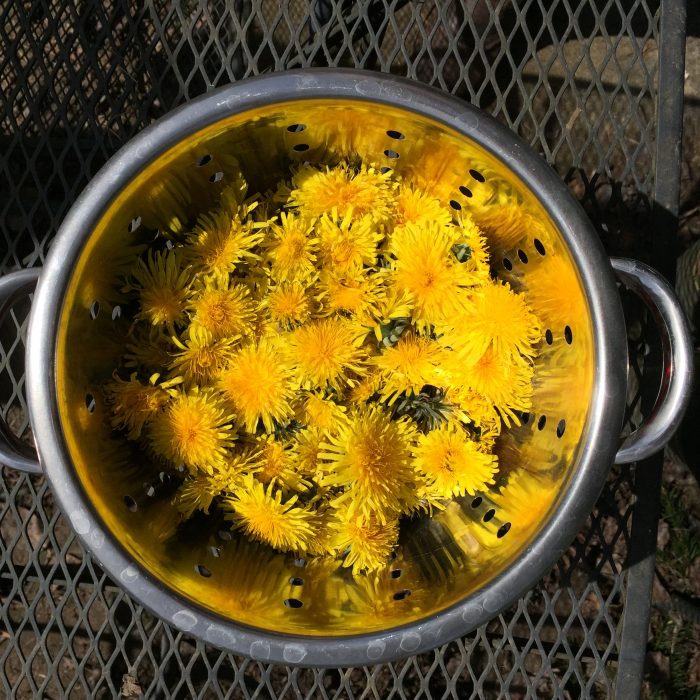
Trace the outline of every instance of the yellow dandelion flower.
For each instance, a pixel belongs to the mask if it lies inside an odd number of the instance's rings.
[[[186,252],[193,265],[204,273],[221,275],[232,272],[238,262],[247,259],[259,259],[259,256],[252,252],[253,247],[260,243],[264,236],[255,224],[243,223],[239,217],[222,210],[200,216],[192,232],[187,238]]]
[[[228,366],[219,376],[218,387],[235,409],[240,423],[249,433],[255,433],[260,420],[268,432],[273,432],[275,421],[282,422],[292,415],[290,401],[293,395],[289,371],[280,360],[278,349],[272,341],[265,338],[238,350]]]
[[[364,325],[372,325],[381,315],[381,308],[386,296],[383,276],[371,270],[363,270],[357,269],[353,274],[339,275],[332,270],[322,270],[318,286],[319,293],[317,298],[323,307],[322,314],[329,315],[339,312],[345,312],[353,314],[358,321]]]
[[[283,283],[271,288],[267,296],[261,305],[261,310],[266,308],[269,312],[271,320],[284,328],[289,329],[309,318],[312,310],[309,297],[303,285],[297,282]]]
[[[360,375],[365,372],[364,359],[367,351],[357,346],[362,337],[352,324],[341,318],[313,319],[296,330],[287,338],[286,349],[290,364],[294,369],[299,385],[304,388],[318,387],[323,388],[327,386],[338,389],[347,384],[352,385],[354,381],[350,374]]]
[[[236,338],[227,338],[219,340],[215,340],[213,335],[201,327],[189,327],[188,336],[184,343],[176,337],[172,337],[172,342],[181,350],[175,353],[169,364],[169,368],[175,375],[181,375],[187,383],[205,384],[214,379],[229,362],[235,353],[233,345]]]
[[[497,357],[507,359],[510,355],[519,354],[530,358],[535,354],[534,346],[540,339],[539,321],[530,310],[523,295],[514,293],[507,283],[490,282],[476,289],[470,298],[471,303],[454,319],[452,327],[447,331],[441,342],[445,343],[458,353],[465,362],[473,362],[484,354],[487,349],[491,349]]]
[[[528,411],[531,406],[533,366],[529,362],[518,356],[507,357],[497,356],[492,349],[487,349],[483,356],[474,364],[463,368],[463,381],[468,387],[481,394],[496,407],[507,427],[513,419],[519,426],[519,419],[514,411]]]
[[[363,404],[370,400],[381,389],[383,381],[382,376],[379,372],[374,372],[369,374],[362,379],[353,387],[349,393],[348,399],[350,404],[359,405]]]
[[[240,464],[238,459],[229,461],[224,471],[216,471],[211,474],[200,473],[187,476],[176,492],[173,498],[173,503],[178,511],[187,519],[191,517],[196,509],[208,514],[214,498],[224,493],[233,491],[240,482],[241,476],[239,472]]]
[[[472,496],[487,485],[494,483],[494,476],[497,470],[496,456],[480,450],[478,444],[469,439],[462,429],[453,425],[448,425],[421,435],[413,452],[415,469],[427,477],[429,486],[442,498],[450,498],[467,494]]]
[[[303,552],[308,548],[316,533],[316,512],[296,505],[298,496],[292,497],[282,503],[282,493],[271,484],[266,487],[249,475],[231,498],[225,499],[224,505],[232,512],[225,517],[232,520],[250,537],[282,551],[292,551]]]
[[[448,318],[460,308],[459,291],[479,283],[480,277],[458,261],[452,251],[455,235],[453,230],[433,223],[424,226],[408,225],[392,234],[390,249],[396,259],[392,262],[394,283],[399,290],[411,294],[413,301],[412,317],[419,327],[426,327]]]
[[[292,445],[277,440],[272,436],[262,436],[255,441],[258,449],[254,472],[257,479],[266,485],[274,481],[276,485],[296,491],[304,491],[311,485],[296,471],[291,449]]]
[[[150,426],[150,438],[151,446],[155,453],[176,464],[184,463],[193,474],[199,470],[212,474],[216,468],[224,465],[227,451],[231,446],[235,437],[232,425],[233,416],[228,413],[221,399],[209,390],[202,390],[195,387],[188,392],[181,391],[169,401],[165,408],[156,415]]]
[[[500,433],[501,425],[501,419],[495,407],[485,396],[461,385],[447,387],[445,400],[451,407],[456,419],[464,423],[471,423],[481,430],[480,440],[481,444],[491,444]]]
[[[126,351],[124,357],[124,366],[128,368],[135,368],[147,370],[158,370],[168,366],[172,358],[171,354],[172,348],[170,337],[163,329],[151,326],[137,325],[134,330],[133,334],[128,337],[132,338],[126,343]]]
[[[398,519],[394,518],[382,523],[373,515],[368,516],[360,515],[342,515],[331,522],[332,534],[330,541],[331,548],[339,552],[344,556],[343,567],[352,567],[352,573],[356,575],[362,572],[372,572],[386,565],[387,561],[398,541],[399,528]]]
[[[279,223],[271,223],[268,238],[264,245],[266,249],[266,258],[270,263],[271,277],[278,282],[295,279],[304,280],[312,277],[315,273],[316,251],[318,240],[314,233],[314,222],[305,217],[288,212],[281,212]]]
[[[140,437],[143,428],[167,402],[170,396],[170,388],[179,383],[179,379],[158,384],[159,374],[153,374],[146,385],[139,381],[136,373],[132,373],[129,380],[122,380],[115,374],[112,381],[105,385],[105,398],[112,411],[111,424],[114,428],[127,430],[127,437],[132,440]]]
[[[201,327],[210,333],[215,340],[227,337],[247,336],[252,330],[255,313],[255,305],[250,296],[249,288],[241,284],[229,284],[228,275],[210,277],[203,280],[194,289],[193,296],[188,306],[192,328]]]
[[[452,214],[447,208],[443,207],[438,199],[416,188],[403,184],[395,200],[395,210],[393,216],[394,226],[399,227],[408,224],[417,224],[421,225],[433,222],[443,225],[449,224],[452,220]]]
[[[333,432],[340,426],[345,423],[347,419],[345,406],[337,403],[316,393],[308,393],[302,401],[301,408],[299,412],[299,421],[307,426],[326,432]]]
[[[323,432],[314,428],[306,428],[296,433],[293,439],[290,458],[295,469],[303,475],[312,477],[316,476],[320,462],[321,445],[326,439]]]
[[[384,237],[383,233],[379,231],[370,216],[358,217],[353,217],[353,209],[349,208],[340,219],[338,211],[334,209],[330,215],[326,215],[319,219],[316,226],[319,238],[319,257],[323,265],[337,274],[342,275],[351,273],[356,274],[356,270],[364,265],[375,265],[378,253],[377,247]]]
[[[146,259],[139,259],[124,290],[137,290],[139,294],[139,311],[136,318],[146,320],[155,326],[165,324],[170,326],[183,321],[190,292],[190,271],[183,264],[181,248],[157,252],[151,251]]]
[[[348,515],[370,515],[374,513],[381,522],[387,522],[404,509],[406,503],[412,501],[415,479],[411,462],[411,448],[416,435],[415,429],[407,420],[395,421],[391,420],[390,414],[378,406],[370,405],[356,410],[345,425],[323,445],[325,451],[320,455],[326,463],[322,467],[327,474],[321,483],[338,487],[348,487],[347,491],[335,500],[335,506],[347,508]]]
[[[330,213],[336,208],[343,216],[351,207],[356,217],[371,216],[375,222],[386,221],[390,216],[393,206],[393,198],[392,183],[388,173],[382,174],[372,168],[362,166],[357,169],[347,164],[321,170],[313,166],[304,166],[292,177],[293,188],[286,206],[298,207],[306,215],[314,218]]]
[[[470,215],[463,212],[458,218],[455,228],[459,235],[453,246],[453,250],[459,259],[463,252],[468,256],[462,262],[467,268],[479,274],[484,282],[490,281],[490,258],[487,240],[478,226]],[[467,249],[462,251],[463,246]]]
[[[394,346],[385,348],[381,354],[371,359],[372,364],[381,372],[382,384],[380,391],[381,396],[391,406],[403,392],[419,393],[424,385],[439,386],[443,384],[444,376],[440,368],[444,351],[438,343],[428,338],[405,332]]]

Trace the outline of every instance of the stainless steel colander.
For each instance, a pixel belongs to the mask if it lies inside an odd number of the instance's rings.
[[[382,661],[432,648],[475,628],[513,601],[545,571],[567,546],[595,502],[612,460],[633,461],[658,450],[679,422],[687,400],[691,376],[691,345],[681,312],[668,285],[644,265],[606,257],[584,213],[549,167],[505,128],[467,104],[406,80],[355,71],[317,70],[270,75],[218,90],[174,111],[135,138],[107,163],[75,203],[56,237],[40,278],[32,310],[26,359],[28,404],[40,463],[4,429],[1,434],[0,460],[21,469],[45,472],[60,503],[82,541],[111,576],[154,613],[211,644],[260,659],[303,665],[352,665]],[[285,176],[296,162],[331,163],[358,156],[367,164],[388,168],[432,193],[455,211],[469,211],[488,237],[494,273],[524,293],[543,325],[544,334],[536,363],[532,412],[503,434],[496,445],[501,467],[495,487],[472,498],[458,499],[436,517],[410,523],[402,532],[398,553],[377,577],[353,577],[336,562],[308,562],[247,542],[211,517],[205,524],[180,526],[171,498],[173,484],[154,462],[110,429],[99,386],[122,354],[130,324],[118,294],[118,278],[133,248],[160,229],[181,230],[211,205],[241,167],[252,192],[263,192]],[[647,302],[663,336],[665,371],[655,410],[646,424],[619,446],[628,375],[625,326],[613,270]],[[36,284],[38,270],[14,273],[0,280],[0,310]]]

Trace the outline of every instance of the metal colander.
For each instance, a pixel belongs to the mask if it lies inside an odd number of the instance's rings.
[[[510,603],[541,574],[569,543],[592,506],[618,447],[625,403],[626,351],[624,323],[612,268],[581,210],[552,171],[512,134],[473,107],[408,81],[351,71],[303,71],[263,77],[214,92],[174,112],[133,140],[107,164],[73,207],[53,245],[34,302],[28,342],[28,401],[41,464],[77,533],[110,574],[155,613],[213,644],[255,657],[295,664],[342,665],[372,662],[431,648],[475,627]],[[334,164],[349,158],[386,169],[432,193],[453,210],[471,214],[487,236],[494,274],[525,294],[544,330],[535,366],[532,409],[518,425],[504,430],[496,446],[500,467],[495,486],[474,497],[456,499],[442,513],[405,524],[397,552],[376,577],[353,576],[336,561],[307,561],[251,543],[213,516],[181,523],[171,497],[176,484],[152,459],[111,430],[100,387],[123,353],[131,322],[118,293],[120,275],[133,258],[133,247],[152,239],[157,230],[185,230],[199,214],[215,205],[221,189],[242,171],[252,192],[268,191],[298,163]],[[669,289],[646,269],[620,260],[615,266],[634,287],[646,278],[643,292],[665,332],[669,368],[653,420],[630,439],[618,457],[627,462],[659,447],[680,418],[690,376],[688,336]],[[33,469],[32,458],[9,440],[0,457],[19,468]],[[37,277],[33,272],[0,281],[0,291],[6,298]]]

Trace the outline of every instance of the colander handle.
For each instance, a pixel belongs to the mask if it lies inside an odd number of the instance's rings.
[[[19,470],[32,473],[41,473],[42,470],[35,451],[29,446],[16,437],[4,420],[0,417],[0,463]],[[40,268],[31,268],[10,273],[0,278],[0,323],[18,299],[31,293],[36,286],[41,270]]]
[[[615,463],[630,463],[646,458],[661,449],[674,433],[681,421],[690,397],[693,374],[693,345],[685,316],[672,288],[664,278],[652,268],[636,260],[621,258],[612,258],[612,265],[623,284],[639,296],[648,308],[658,328],[661,339],[663,363],[663,370],[660,389],[651,413],[642,425],[622,442],[615,459]]]

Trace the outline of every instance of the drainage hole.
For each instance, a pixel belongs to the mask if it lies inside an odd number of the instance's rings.
[[[402,140],[406,137],[405,136],[404,134],[398,131],[394,130],[389,130],[385,133],[391,138],[397,140]]]
[[[542,256],[546,255],[546,251],[544,246],[541,241],[537,238],[535,238],[534,241],[534,246],[538,253]]]
[[[130,495],[126,495],[122,498],[127,508],[132,512],[136,512],[138,509],[138,505],[136,501]]]
[[[547,329],[545,333],[545,340],[548,345],[552,345],[553,341],[553,335],[551,330]]]
[[[543,415],[539,418],[537,425],[538,430],[541,431],[543,430],[546,424],[546,417],[547,416]]]
[[[513,265],[511,261],[507,257],[503,259],[503,265],[506,270],[510,271],[513,269]]]
[[[474,169],[469,169],[469,173],[473,179],[477,181],[482,183],[485,182],[485,177],[478,171]]]
[[[297,151],[298,152],[303,152],[307,151],[310,147],[309,144],[304,143],[300,143],[293,146],[293,150]]]
[[[384,155],[392,159],[397,159],[400,157],[399,153],[395,151],[390,149],[386,149],[384,152]]]
[[[95,320],[99,314],[100,310],[100,305],[99,301],[94,301],[90,307],[89,311],[91,319]]]
[[[135,232],[141,225],[142,220],[140,216],[138,216],[133,218],[130,222],[128,226],[128,231],[131,233]]]
[[[518,249],[517,254],[522,263],[527,264],[528,262],[528,257],[526,253],[522,249]]]
[[[567,344],[572,344],[573,337],[571,328],[567,325],[565,328],[564,334]]]
[[[393,594],[394,601],[395,600],[402,600],[410,596],[412,594],[411,593],[410,589],[403,589]]]
[[[210,176],[209,179],[210,182],[215,183],[220,181],[223,179],[224,175],[222,171],[217,171]]]
[[[303,606],[303,602],[301,600],[294,598],[289,598],[284,601],[284,605],[290,608],[300,608]]]
[[[289,580],[289,584],[293,586],[302,586],[304,583],[304,579],[300,577],[291,577]]]
[[[494,508],[490,509],[484,514],[483,519],[484,522],[488,522],[494,518],[496,512]]]
[[[562,437],[565,431],[566,427],[566,423],[565,419],[563,419],[559,421],[559,422],[556,429],[556,434],[558,438]]]
[[[461,210],[462,208],[461,204],[455,200],[450,200],[449,205],[450,203],[451,208],[452,208],[457,211]]]
[[[199,158],[196,162],[197,167],[200,167],[205,165],[210,162],[212,158],[210,154],[206,154]]]
[[[297,123],[299,124],[293,124],[287,127],[287,131],[291,132],[292,133],[298,133],[303,131],[307,128],[305,124]]]
[[[511,524],[510,522],[506,522],[498,529],[497,534],[497,538],[501,538],[505,536],[509,531],[511,528]]]
[[[402,570],[400,569],[395,569],[390,572],[390,574],[391,578],[396,579],[402,576]]]
[[[218,558],[221,556],[221,549],[215,546],[210,546],[208,549],[209,552],[213,557]]]
[[[459,187],[460,192],[465,196],[468,197],[472,197],[473,195],[471,190],[467,187],[463,185]]]
[[[87,409],[89,413],[93,413],[95,409],[96,405],[95,398],[91,393],[87,393],[85,397],[85,404]]]
[[[194,568],[197,573],[201,576],[207,578],[211,577],[212,573],[211,572],[206,566],[200,564],[196,564]]]
[[[478,496],[473,499],[471,506],[473,508],[478,508],[481,504],[483,500],[482,497]]]

